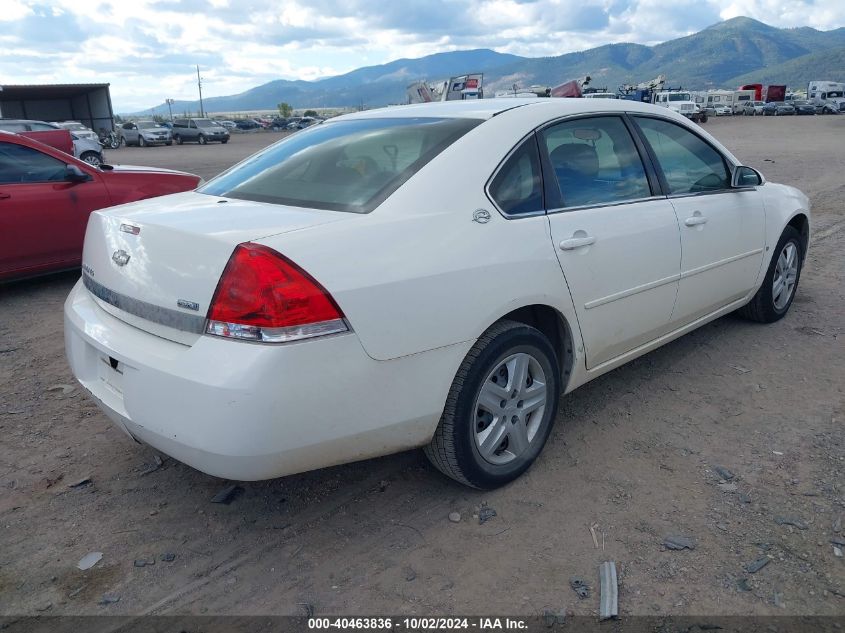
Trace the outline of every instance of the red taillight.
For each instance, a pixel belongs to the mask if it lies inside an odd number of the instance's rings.
[[[282,342],[347,331],[347,327],[342,313],[328,292],[306,272],[274,250],[260,244],[246,243],[237,246],[226,265],[212,300],[208,315],[207,333],[220,336],[263,342]]]

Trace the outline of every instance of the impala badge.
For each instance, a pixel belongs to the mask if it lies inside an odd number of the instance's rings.
[[[112,260],[119,266],[125,266],[130,259],[130,255],[124,250],[121,249],[114,252],[112,256]]]
[[[490,214],[487,210],[483,209],[477,209],[473,215],[473,221],[481,224],[485,224],[489,222],[491,218]]]

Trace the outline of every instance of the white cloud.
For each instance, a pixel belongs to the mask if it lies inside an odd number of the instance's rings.
[[[138,109],[162,102],[164,98],[193,99],[196,95],[196,64],[201,65],[205,96],[233,94],[273,79],[314,79],[396,59],[464,48],[487,48],[528,56],[558,55],[608,43],[629,42],[652,44],[694,32],[719,20],[745,15],[779,27],[810,26],[825,30],[845,25],[845,3],[828,0],[707,0],[681,5],[660,0],[343,0],[239,0],[4,0],[0,20],[0,76],[4,83],[76,82],[99,81],[111,83],[114,106],[119,111]]]

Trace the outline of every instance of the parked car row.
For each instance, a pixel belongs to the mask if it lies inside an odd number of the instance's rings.
[[[103,149],[95,134],[86,128],[82,127],[93,134],[93,139],[89,134],[80,135],[81,130],[71,130],[58,124],[41,121],[18,119],[0,119],[0,130],[19,134],[36,140],[77,158],[92,165],[100,165],[105,161]]]
[[[747,102],[742,111],[743,115],[748,116],[756,116],[760,115],[767,116],[813,115],[834,113],[823,105],[819,105],[807,100],[792,99],[788,101],[775,101],[767,103],[760,101],[753,101]]]

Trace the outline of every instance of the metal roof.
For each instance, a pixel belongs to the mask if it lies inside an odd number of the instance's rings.
[[[110,83],[98,83],[96,84],[49,84],[27,85],[0,85],[0,100],[6,101],[17,100],[61,98],[73,97],[87,93],[97,89],[109,89]]]

